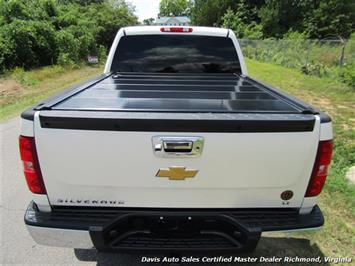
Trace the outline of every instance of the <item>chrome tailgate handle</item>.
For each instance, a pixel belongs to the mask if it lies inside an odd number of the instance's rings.
[[[193,142],[192,141],[188,141],[170,140],[163,140],[163,147],[165,152],[191,152],[193,146]]]
[[[203,137],[187,136],[154,136],[152,139],[153,151],[156,156],[161,157],[197,157],[201,155],[203,147],[204,141]]]

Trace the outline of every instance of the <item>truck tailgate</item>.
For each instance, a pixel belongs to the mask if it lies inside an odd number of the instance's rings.
[[[243,207],[299,207],[302,203],[316,154],[319,136],[319,119],[313,115],[287,114],[195,114],[128,112],[51,111],[38,111],[34,119],[36,145],[42,172],[50,203],[54,205],[124,207],[234,208]],[[202,137],[205,143],[200,157],[159,157],[154,151],[152,140],[156,136],[185,138],[192,137]],[[169,167],[180,167],[186,171],[197,170],[196,176],[179,180],[171,180],[167,177],[157,177],[158,170],[169,170]],[[283,191],[293,191],[293,197],[289,200],[282,200],[280,196]]]

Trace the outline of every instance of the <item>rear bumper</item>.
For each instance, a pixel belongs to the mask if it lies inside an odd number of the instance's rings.
[[[33,239],[39,244],[54,246],[81,248],[88,248],[95,247],[100,250],[175,250],[208,250],[239,251],[246,252],[254,249],[262,232],[267,231],[302,230],[315,229],[323,225],[324,221],[323,216],[318,206],[314,207],[311,213],[304,215],[300,215],[297,209],[216,209],[176,210],[148,209],[72,208],[54,208],[51,213],[40,212],[32,201],[25,214],[25,222]]]

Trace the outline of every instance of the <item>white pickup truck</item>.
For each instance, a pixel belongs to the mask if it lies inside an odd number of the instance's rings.
[[[144,26],[120,28],[111,49],[102,75],[44,101],[22,113],[22,128],[19,142],[25,177],[33,198],[25,214],[25,222],[32,237],[38,244],[80,248],[95,248],[106,251],[138,249],[143,250],[202,250],[253,251],[262,232],[319,228],[324,222],[322,214],[316,202],[325,182],[332,152],[332,124],[328,116],[304,102],[249,77],[240,47],[233,31],[221,28]]]

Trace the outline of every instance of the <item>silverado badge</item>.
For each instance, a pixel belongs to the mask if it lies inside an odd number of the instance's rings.
[[[195,177],[198,172],[198,170],[188,169],[185,168],[187,167],[179,167],[173,166],[175,167],[164,168],[160,168],[156,175],[156,177],[168,177],[170,181],[171,180],[184,180],[187,178],[191,178]]]

